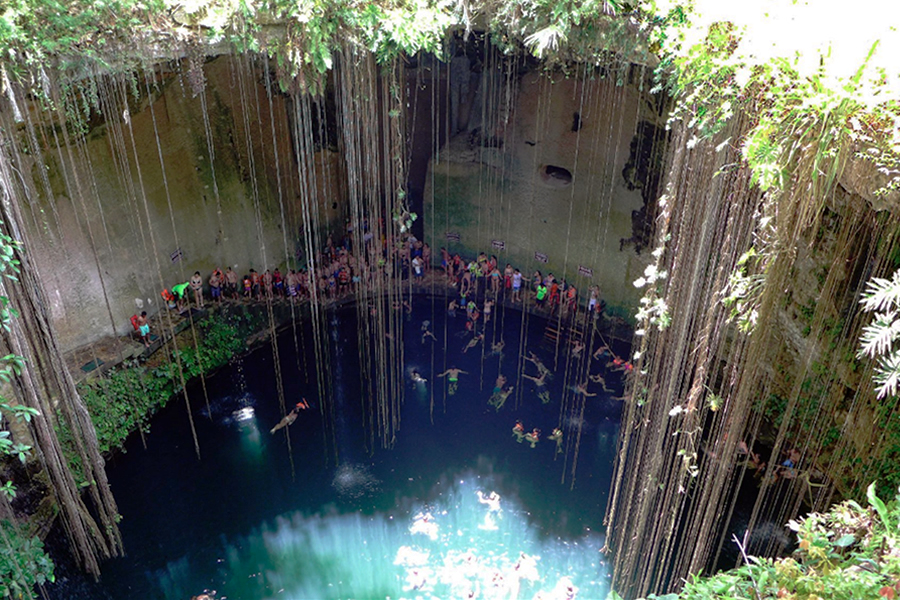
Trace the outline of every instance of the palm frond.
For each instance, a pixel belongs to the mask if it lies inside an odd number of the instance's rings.
[[[898,384],[900,384],[900,350],[896,350],[889,355],[881,358],[878,362],[873,379],[876,385],[877,397],[881,399],[887,396],[895,396],[897,393]]]
[[[551,25],[532,34],[525,38],[524,43],[536,57],[543,58],[547,54],[558,49],[560,41],[565,40],[566,36],[564,31],[558,25]]]
[[[861,302],[865,311],[883,311],[891,308],[900,306],[900,270],[894,272],[891,278],[887,279],[875,277],[868,281]]]
[[[891,349],[893,342],[900,338],[900,321],[897,317],[897,311],[891,311],[886,313],[877,313],[873,322],[865,327],[860,338],[861,347],[858,353],[859,357],[867,356],[871,358],[888,353]]]

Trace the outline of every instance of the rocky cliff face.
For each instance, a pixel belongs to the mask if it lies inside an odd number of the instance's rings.
[[[280,93],[260,60],[224,54],[212,60],[194,56],[144,74],[104,76],[82,82],[69,91],[70,104],[83,107],[84,135],[62,135],[73,128],[70,115],[31,107],[30,116],[41,158],[23,152],[19,157],[29,189],[29,246],[48,292],[51,312],[64,348],[69,349],[130,328],[129,317],[142,310],[158,311],[160,290],[187,280],[195,270],[206,276],[215,267],[231,267],[239,273],[304,263],[300,232],[317,212],[315,227],[331,225],[342,233],[340,219],[347,214],[347,188],[334,107],[330,98],[323,98],[311,132],[300,130],[291,96]],[[411,191],[425,197],[420,226],[436,252],[442,246],[471,255],[488,250],[525,271],[536,269],[573,281],[582,293],[596,283],[613,310],[626,317],[633,314],[639,292],[630,284],[644,269],[666,139],[663,109],[649,93],[649,73],[638,67],[587,71],[569,76],[541,74],[534,67],[497,61],[486,68],[459,57],[435,70],[430,84],[447,95],[425,119],[410,106],[407,120],[417,129],[409,135],[445,140],[431,161],[411,170]],[[298,167],[296,143],[308,134],[315,149],[314,167]],[[302,206],[304,195],[314,204],[304,217]],[[447,241],[446,233],[459,233],[460,242]]]
[[[230,266],[239,273],[297,264],[301,221],[300,209],[303,180],[299,174],[294,143],[293,109],[289,98],[271,87],[261,66],[247,57],[221,56],[201,66],[206,95],[194,95],[191,79],[198,76],[181,63],[143,75],[98,78],[94,83],[103,102],[92,108],[86,136],[64,140],[52,113],[34,113],[50,188],[40,185],[39,162],[29,159],[26,173],[40,196],[30,198],[29,247],[48,291],[53,319],[65,349],[79,346],[106,335],[130,330],[129,317],[136,312],[159,310],[160,290],[187,280],[197,269],[206,277],[213,268]],[[341,155],[324,143],[318,145],[314,173],[307,178],[315,187],[321,224],[336,220],[344,193]]]
[[[637,67],[622,66],[620,73],[600,68],[566,75],[518,68],[516,64],[500,61],[484,67],[457,56],[444,74],[449,92],[450,137],[432,159],[427,180],[425,237],[435,249],[446,246],[451,252],[496,254],[501,265],[510,262],[528,276],[536,269],[574,283],[583,294],[590,285],[598,285],[613,311],[631,318],[640,294],[632,284],[646,266],[655,203],[666,143],[665,118],[656,98],[649,95],[648,73]]]

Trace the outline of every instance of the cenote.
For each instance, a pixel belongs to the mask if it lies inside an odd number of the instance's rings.
[[[351,306],[326,313],[330,341],[338,457],[329,454],[311,370],[316,360],[310,346],[299,356],[289,327],[278,338],[285,398],[291,403],[304,397],[312,404],[289,429],[290,450],[284,432],[268,433],[280,419],[272,352],[268,344],[235,360],[206,380],[209,410],[204,405],[199,382],[190,388],[202,458],[197,459],[182,405],[174,401],[153,419],[146,450],[135,434],[107,468],[120,507],[126,556],[106,562],[101,580],[95,583],[61,560],[59,582],[47,589],[53,599],[115,598],[178,599],[215,589],[221,598],[463,598],[477,590],[484,597],[504,597],[515,584],[524,598],[553,590],[565,576],[588,598],[606,597],[608,572],[602,553],[602,527],[619,423],[621,382],[610,377],[611,391],[591,400],[582,415],[560,411],[565,382],[562,372],[549,383],[551,401],[543,404],[530,381],[498,411],[487,404],[497,373],[516,369],[520,345],[552,364],[555,346],[542,343],[548,320],[503,307],[495,335],[507,343],[502,355],[463,352],[466,316],[447,317],[445,299],[417,295],[403,325],[407,370],[422,373],[427,383],[405,382],[401,426],[392,449],[366,449],[362,410],[363,378],[377,375],[360,370],[356,310]],[[517,419],[548,434],[558,423],[573,436],[582,431],[575,481],[572,485],[573,440],[564,439],[559,454],[553,441],[543,439],[532,449],[528,442],[517,443],[511,431]],[[447,395],[447,379],[433,377],[446,364],[465,370],[455,395]],[[436,534],[410,533],[416,516],[426,511],[433,515]],[[512,576],[521,552],[536,560],[532,572],[522,567],[518,583]],[[478,492],[501,494],[499,513],[479,502]],[[421,342],[421,325],[428,320],[438,339]],[[308,321],[300,337],[312,339]],[[613,345],[624,354],[624,342]]]
[[[564,600],[851,599],[900,596],[896,561],[888,550],[900,543],[900,265],[900,11],[869,0],[842,12],[791,0],[757,2],[614,0],[64,0],[7,0],[0,11],[0,598],[183,600],[397,598]]]

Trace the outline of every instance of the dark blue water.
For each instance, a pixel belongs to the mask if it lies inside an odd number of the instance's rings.
[[[362,425],[362,374],[359,362],[355,309],[343,309],[326,317],[333,392],[338,413],[336,436],[340,463],[327,449],[317,389],[311,329],[297,331],[307,347],[297,347],[291,328],[277,338],[287,406],[304,396],[314,405],[290,427],[290,451],[284,432],[268,433],[281,418],[271,346],[258,349],[207,379],[208,411],[199,384],[188,388],[202,455],[196,458],[182,397],[175,399],[154,419],[145,450],[135,435],[107,467],[120,510],[126,556],[105,562],[100,582],[86,580],[57,550],[58,582],[47,589],[51,599],[187,599],[206,590],[215,590],[217,599],[300,598],[453,597],[465,589],[479,597],[510,597],[514,586],[522,599],[553,590],[567,574],[583,598],[605,597],[606,571],[598,552],[618,427],[618,405],[606,393],[589,400],[585,413],[574,489],[570,489],[574,448],[556,455],[554,443],[544,439],[533,449],[510,436],[516,418],[548,435],[561,421],[567,436],[575,436],[574,423],[559,411],[565,382],[565,352],[549,385],[551,402],[542,405],[529,381],[517,381],[517,355],[521,346],[536,353],[553,369],[555,348],[543,343],[545,321],[498,307],[487,337],[502,337],[507,343],[502,357],[475,349],[463,355],[465,317],[447,318],[442,300],[418,297],[404,325],[407,369],[419,371],[428,381],[423,385],[406,380],[401,426],[393,449],[366,450]],[[499,412],[487,405],[496,375],[502,371],[519,389]],[[446,380],[434,376],[450,365],[466,370],[455,396],[446,395]],[[420,511],[430,511],[439,530],[434,538],[409,530]],[[477,500],[477,491],[500,493],[502,510],[495,514]],[[421,341],[421,323],[428,319],[439,342]],[[514,569],[522,551],[536,562],[528,568]],[[607,378],[616,395],[622,384],[612,374]],[[537,374],[529,362],[525,372]]]

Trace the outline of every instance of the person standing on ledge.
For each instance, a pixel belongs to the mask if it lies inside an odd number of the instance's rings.
[[[536,303],[539,309],[543,309],[545,304],[545,300],[548,293],[548,289],[546,285],[541,281],[537,286],[535,294]]]
[[[225,279],[225,293],[234,300],[238,300],[238,275],[233,271],[231,267],[227,267],[224,277]]]
[[[184,308],[184,304],[186,299],[186,290],[190,285],[189,281],[184,283],[178,284],[172,287],[172,292],[176,299],[176,308],[179,313],[183,312]]]
[[[214,302],[219,303],[221,302],[221,295],[223,280],[222,272],[217,268],[213,270],[213,271],[208,281],[210,288],[211,297]]]
[[[202,278],[199,271],[196,271],[194,275],[190,278],[190,286],[194,294],[194,298],[198,308],[203,308],[203,302],[202,291],[203,283]]]
[[[142,342],[144,343],[145,347],[150,348],[149,335],[150,329],[147,315],[147,311],[142,311],[141,315],[137,319],[138,327]]]

